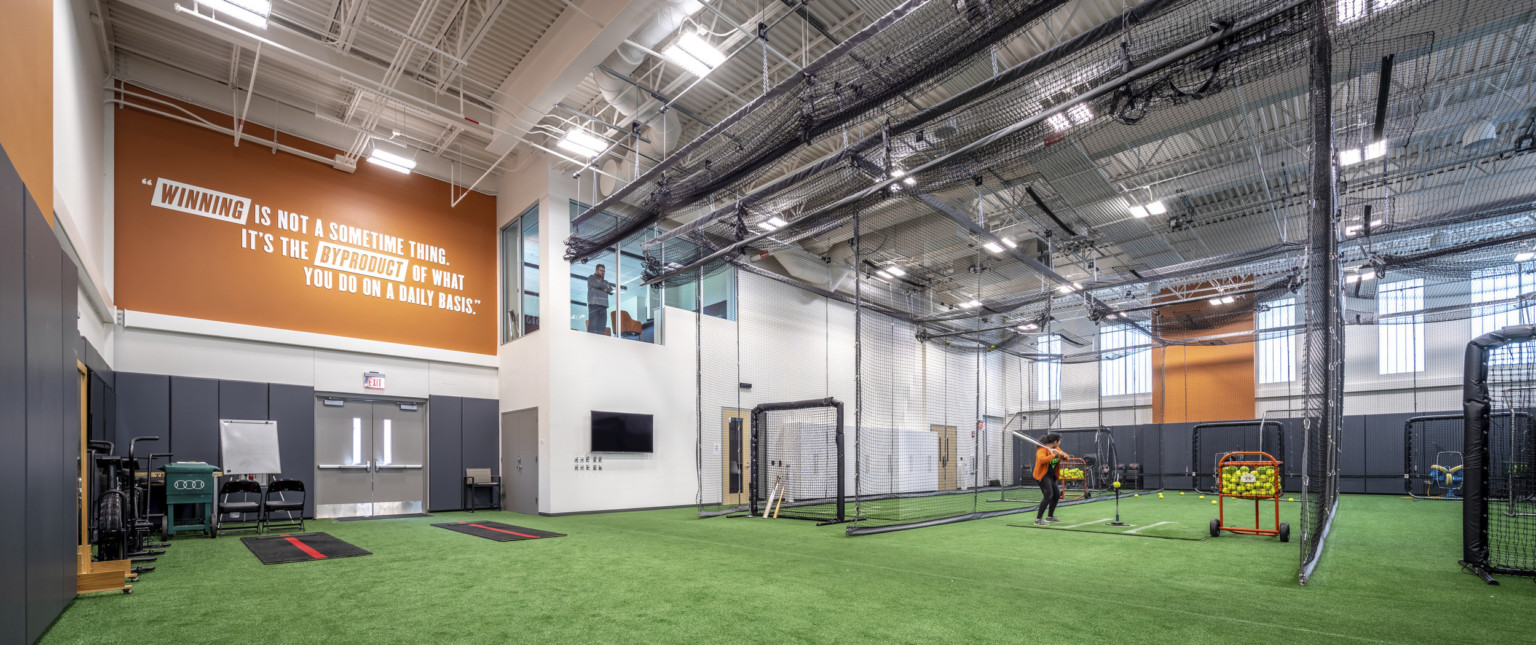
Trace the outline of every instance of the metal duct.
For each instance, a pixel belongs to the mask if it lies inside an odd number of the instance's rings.
[[[702,9],[702,4],[694,0],[670,0],[601,63],[621,75],[628,76],[643,62],[646,55],[645,49],[652,49],[677,30],[689,16]],[[597,72],[593,76],[604,100],[623,114],[625,121],[644,121],[651,115],[638,113],[650,98],[637,88],[605,73]],[[681,130],[679,118],[675,111],[669,111],[647,127],[646,137],[652,143],[639,145],[641,152],[654,158],[664,158],[676,148]],[[612,181],[603,193],[611,192]]]

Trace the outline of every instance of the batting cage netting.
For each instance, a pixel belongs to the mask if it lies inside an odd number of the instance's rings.
[[[1031,469],[1035,440],[1054,430],[1084,466],[1083,503],[1095,503],[1117,478],[1126,491],[1209,487],[1214,457],[1233,448],[1280,452],[1286,492],[1299,500],[1299,580],[1305,584],[1318,564],[1342,491],[1377,492],[1442,498],[1473,495],[1473,446],[1457,447],[1432,415],[1461,405],[1443,342],[1532,321],[1536,264],[1508,262],[1536,242],[1524,219],[1536,194],[1535,122],[1509,98],[1536,85],[1536,51],[1510,34],[1529,34],[1530,12],[1506,1],[1151,0],[1065,25],[1076,5],[1051,0],[951,2],[910,0],[771,85],[670,157],[638,172],[574,224],[567,254],[578,259],[642,230],[646,282],[692,314],[697,363],[699,515],[762,513],[771,497],[781,516],[845,522],[853,535],[1034,510],[1040,496]],[[762,404],[827,399],[845,405],[841,460],[824,410],[768,413],[765,444],[753,444],[753,409]],[[1394,445],[1368,458],[1344,440],[1346,413],[1390,413]],[[1523,470],[1487,474],[1503,524],[1489,527],[1492,541],[1526,518]],[[1525,412],[1515,405],[1501,454],[1519,461]],[[1374,388],[1345,391],[1345,373]],[[1494,363],[1495,377],[1524,365]]]
[[[1497,584],[1492,574],[1536,576],[1536,426],[1531,415],[1536,406],[1536,327],[1525,325],[1508,327],[1480,336],[1467,345],[1464,390],[1465,402],[1465,499],[1463,507],[1463,563],[1492,584]]]

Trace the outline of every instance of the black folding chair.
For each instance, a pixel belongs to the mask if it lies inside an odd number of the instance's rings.
[[[275,525],[281,528],[297,528],[301,533],[304,529],[304,519],[303,514],[307,495],[303,482],[295,479],[279,479],[272,482],[267,489],[263,519],[264,530],[269,530]],[[280,513],[283,515],[274,522],[274,516]]]
[[[249,530],[259,532],[262,526],[262,518],[263,508],[261,487],[256,481],[242,479],[235,479],[224,482],[220,487],[216,504],[215,523],[212,536],[217,538],[221,532],[229,532]]]

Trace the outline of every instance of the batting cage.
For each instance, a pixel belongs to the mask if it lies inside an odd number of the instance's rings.
[[[1505,328],[1479,336],[1467,345],[1464,388],[1465,404],[1463,539],[1462,565],[1471,568],[1491,584],[1498,584],[1492,574],[1536,576],[1536,429],[1531,416],[1536,403],[1536,326],[1524,325]]]
[[[1348,467],[1350,491],[1400,494],[1473,499],[1473,446],[1454,447],[1450,422],[1427,418],[1460,405],[1452,376],[1429,378],[1446,324],[1471,322],[1479,332],[1528,321],[1530,267],[1506,262],[1536,240],[1523,223],[1536,170],[1527,154],[1461,144],[1468,122],[1502,104],[1485,80],[1530,69],[1531,56],[1497,36],[1525,18],[1517,2],[1149,0],[1020,55],[1008,47],[1048,30],[1058,0],[947,3],[911,0],[797,70],[783,72],[746,106],[711,123],[677,153],[637,173],[574,223],[567,255],[578,260],[642,230],[647,284],[691,308],[694,340],[697,356],[699,514],[763,514],[843,522],[852,536],[1034,510],[1041,496],[1032,478],[1033,440],[1055,431],[1084,466],[1084,504],[1117,479],[1128,490],[1211,490],[1216,457],[1236,449],[1275,453],[1287,495],[1300,501],[1298,579],[1305,584],[1321,559]],[[767,412],[762,445],[752,439],[757,405],[825,399],[844,404],[841,459],[826,409]],[[1393,445],[1366,458],[1360,433],[1344,435],[1346,406],[1354,415],[1391,413]],[[1523,470],[1489,473],[1486,480],[1513,522],[1523,521]],[[1366,393],[1344,390],[1347,359],[1373,345],[1381,363],[1350,377],[1392,386]],[[1503,450],[1518,462],[1525,411],[1513,406]],[[1468,106],[1453,117],[1425,106],[1465,95]],[[1522,133],[1511,125],[1495,132],[1513,146]]]

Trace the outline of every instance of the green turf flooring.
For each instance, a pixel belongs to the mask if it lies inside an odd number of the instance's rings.
[[[1141,539],[1064,530],[1015,528],[1021,514],[864,537],[846,538],[841,526],[817,527],[808,521],[737,518],[696,519],[688,509],[550,518],[493,512],[365,522],[312,521],[309,526],[373,552],[369,557],[263,566],[235,539],[178,538],[131,596],[105,594],[78,599],[44,637],[43,643],[781,643],[788,642],[949,643],[1233,643],[1506,643],[1529,642],[1536,627],[1536,583],[1511,576],[1494,588],[1459,570],[1460,504],[1379,496],[1345,496],[1318,573],[1306,588],[1296,586],[1298,547],[1269,538],[1229,535],[1202,541]],[[1125,521],[1139,524],[1210,516],[1213,506],[1188,496],[1181,500],[1139,498],[1120,507]],[[566,538],[500,543],[433,527],[430,523],[481,519],[568,534]],[[1112,516],[1112,504],[1097,503],[1060,508],[1065,524]]]

